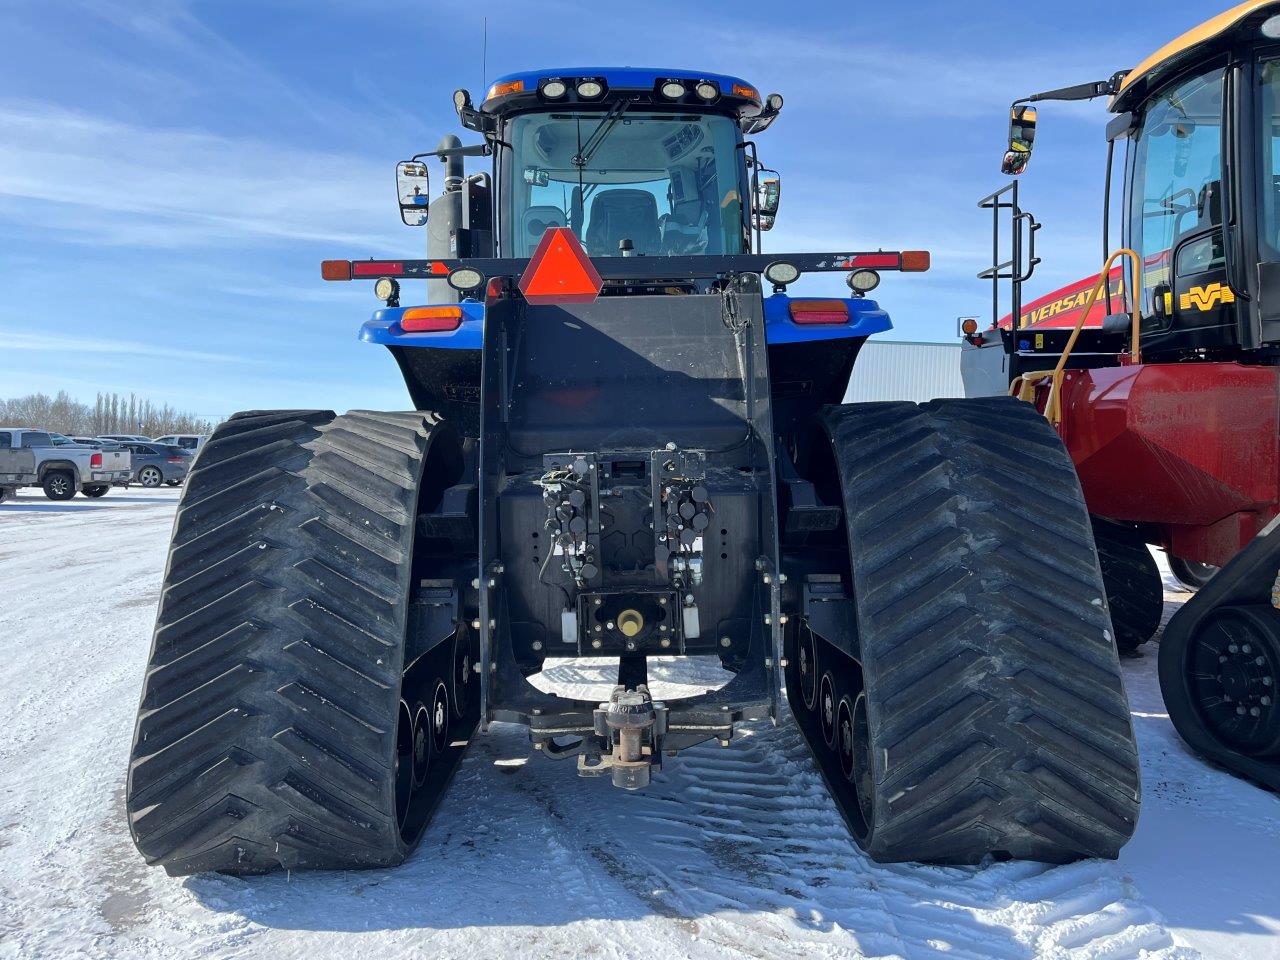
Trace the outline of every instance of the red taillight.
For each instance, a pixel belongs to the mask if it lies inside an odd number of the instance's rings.
[[[421,307],[409,308],[404,311],[400,323],[404,332],[448,332],[458,329],[462,321],[462,308],[454,306],[442,306],[440,307]]]
[[[180,464],[184,463],[185,459],[183,456],[172,456],[167,458],[167,462],[171,464]]]
[[[401,276],[404,272],[403,262],[393,261],[357,261],[350,264],[352,275],[358,277]]]
[[[842,300],[791,300],[790,305],[791,318],[796,324],[827,325],[847,324],[849,319],[848,304]]]
[[[103,465],[103,457],[101,453],[93,453],[90,458],[90,468],[101,468]]]
[[[897,269],[900,264],[900,255],[896,253],[876,253],[872,254],[863,254],[855,255],[848,264],[852,268],[877,269]]]

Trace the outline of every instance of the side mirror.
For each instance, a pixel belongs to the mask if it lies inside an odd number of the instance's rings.
[[[756,192],[753,205],[753,219],[757,228],[763,231],[773,227],[780,204],[781,177],[778,171],[762,168],[756,173]]]
[[[425,164],[417,161],[403,161],[397,164],[397,190],[400,212],[404,224],[410,226],[422,226],[427,223],[430,197],[428,169]]]
[[[1034,144],[1037,119],[1037,108],[1026,106],[1014,106],[1011,110],[1009,130],[1009,144],[1001,165],[1003,175],[1016,176],[1023,173],[1029,161]]]

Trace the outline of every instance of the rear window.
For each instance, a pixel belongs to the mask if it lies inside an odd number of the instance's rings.
[[[21,446],[24,448],[51,446],[52,444],[49,434],[40,432],[27,432],[22,435]]]
[[[12,434],[7,431],[0,431],[0,449],[7,449],[12,447]]]
[[[178,439],[178,446],[187,450],[193,450],[197,448],[198,444],[198,438],[194,437],[186,437]]]
[[[167,456],[182,455],[187,455],[190,453],[179,445],[167,444],[163,448]]]

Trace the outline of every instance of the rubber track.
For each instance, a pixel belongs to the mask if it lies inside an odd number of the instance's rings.
[[[1093,522],[1095,538],[1118,650],[1130,653],[1154,636],[1163,618],[1163,582],[1156,562],[1145,542],[1133,531],[1114,523],[1095,518]]]
[[[178,875],[207,871],[254,873],[280,868],[359,867],[400,863],[409,851],[396,830],[394,794],[395,731],[404,645],[416,496],[434,415],[316,411],[240,413],[219,427],[197,457],[178,510],[133,744],[126,804],[130,830],[146,860]]]
[[[873,403],[829,408],[824,417],[839,463],[851,550],[851,564],[873,751],[874,825],[863,846],[875,860],[973,863],[989,855],[1053,862],[1116,855],[1135,829],[1140,796],[1137,755],[1088,515],[1073,466],[1054,431],[1030,406],[1005,397],[925,403]]]

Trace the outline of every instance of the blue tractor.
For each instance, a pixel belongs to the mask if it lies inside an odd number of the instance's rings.
[[[234,415],[210,437],[189,477],[178,513],[129,770],[127,809],[133,837],[147,860],[177,874],[392,865],[413,852],[471,740],[492,721],[525,725],[534,749],[635,790],[682,750],[713,739],[730,748],[740,723],[795,721],[856,841],[874,860],[972,863],[993,855],[1056,862],[1116,854],[1134,830],[1140,796],[1136,754],[1091,527],[1071,462],[1051,426],[1028,405],[1007,398],[842,404],[861,345],[891,321],[868,294],[884,271],[928,269],[927,253],[847,250],[765,255],[759,241],[777,215],[781,178],[758,161],[755,139],[778,117],[783,102],[736,77],[677,70],[581,68],[503,76],[478,106],[460,89],[453,102],[475,145],[454,138],[397,166],[402,219],[428,230],[427,258],[324,262],[326,280],[369,279],[382,302],[360,337],[388,348],[405,376],[412,412],[253,411]],[[578,700],[530,682],[552,659],[616,659],[616,683],[607,699]],[[709,660],[729,680],[699,696],[668,700],[650,693],[649,660]],[[842,273],[850,295],[815,299],[787,293],[803,275]],[[425,280],[427,304],[402,304],[403,284]]]

